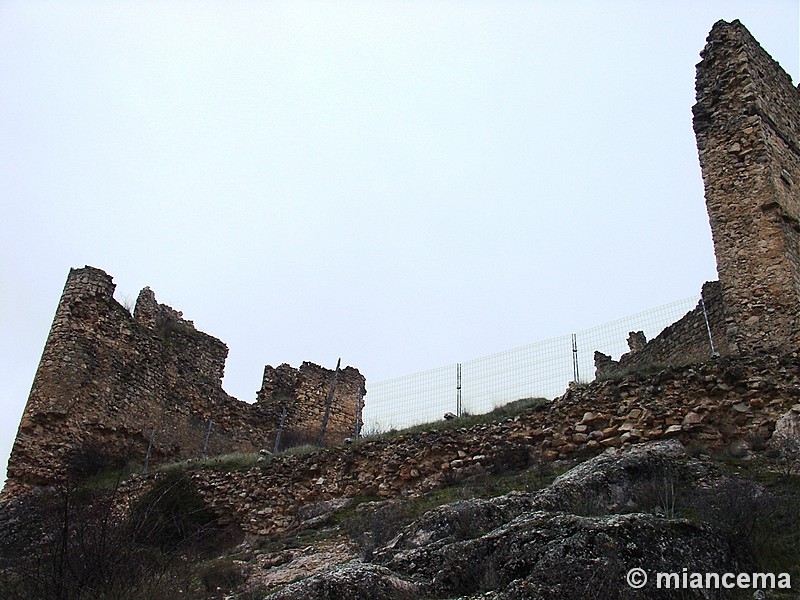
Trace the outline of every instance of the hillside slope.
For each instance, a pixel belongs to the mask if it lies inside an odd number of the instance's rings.
[[[124,481],[108,476],[54,488],[0,505],[0,590],[4,598],[160,598],[187,593],[196,598],[470,598],[596,598],[707,597],[704,590],[634,590],[625,583],[628,570],[638,566],[654,577],[657,572],[739,573],[772,572],[798,577],[799,526],[797,429],[800,370],[795,354],[733,359],[575,386],[553,403],[531,402],[518,414],[490,422],[456,422],[338,447],[271,456],[235,456],[168,466],[146,477],[132,476]],[[776,588],[769,598],[793,597]],[[743,597],[721,589],[714,597]]]

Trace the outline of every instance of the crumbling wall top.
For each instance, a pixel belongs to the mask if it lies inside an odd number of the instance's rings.
[[[186,326],[194,327],[193,321],[183,319],[183,313],[172,308],[167,305],[158,303],[154,293],[149,287],[145,287],[140,292],[137,299],[134,311],[134,318],[141,324],[151,329],[156,329],[164,323],[169,322]]]
[[[798,131],[800,124],[800,108],[797,104],[800,91],[792,82],[791,76],[769,55],[741,22],[737,20],[730,22],[719,20],[712,28],[707,38],[707,44],[700,54],[702,61],[698,64],[696,81],[697,105],[693,108],[696,134],[714,122],[710,118],[716,109],[732,109],[742,117],[755,113],[767,117],[788,134]],[[783,114],[776,118],[776,109]]]
[[[66,281],[63,296],[65,300],[70,302],[78,300],[84,297],[93,296],[108,299],[112,298],[116,287],[111,276],[100,269],[88,265],[81,268],[71,268]]]
[[[172,348],[190,368],[185,371],[192,376],[208,377],[219,385],[224,375],[225,362],[227,358],[228,348],[221,340],[196,329],[193,322],[183,318],[183,313],[157,301],[154,293],[148,286],[139,293],[134,311],[135,320],[164,341],[171,343]]]

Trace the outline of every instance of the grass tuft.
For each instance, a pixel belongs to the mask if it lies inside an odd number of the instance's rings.
[[[431,431],[440,431],[467,428],[477,425],[492,423],[515,417],[527,412],[544,409],[550,401],[544,398],[522,398],[497,407],[488,413],[476,414],[464,413],[456,418],[420,424],[401,429],[391,429],[387,431],[374,430],[366,433],[361,437],[364,439],[392,439],[400,436]]]
[[[232,453],[230,454],[220,455],[196,459],[191,459],[161,466],[158,471],[169,473],[178,472],[184,472],[203,469],[207,469],[225,472],[247,470],[252,468],[257,465],[260,458],[259,453]]]

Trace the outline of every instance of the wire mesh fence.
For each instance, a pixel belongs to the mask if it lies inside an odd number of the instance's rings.
[[[598,350],[617,359],[628,350],[627,338],[630,331],[643,331],[648,340],[653,338],[696,306],[700,298],[696,295],[576,333],[538,342],[514,349],[459,363],[368,385],[363,414],[364,433],[390,430],[438,420],[447,412],[480,414],[517,399],[537,397],[553,398],[563,393],[571,381],[588,382],[594,379],[594,352]]]

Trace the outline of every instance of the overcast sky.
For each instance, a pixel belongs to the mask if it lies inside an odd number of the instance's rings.
[[[0,330],[1,476],[69,267],[93,265],[113,275],[119,301],[133,300],[145,285],[230,348],[224,387],[236,397],[252,401],[265,364],[315,362],[332,368],[339,356],[375,382],[563,335],[698,293],[703,282],[717,278],[691,121],[695,68],[708,31],[716,20],[739,18],[798,83],[798,0],[672,1],[233,2],[71,1],[2,0],[0,4],[0,254]]]

